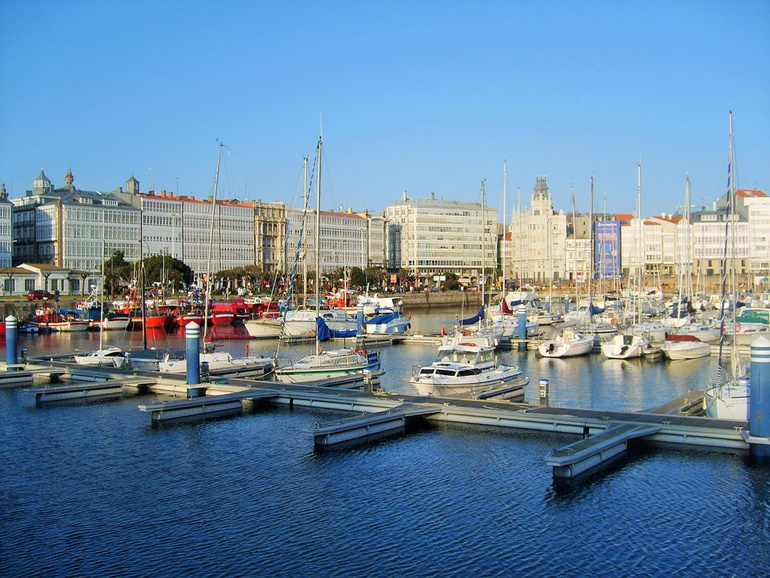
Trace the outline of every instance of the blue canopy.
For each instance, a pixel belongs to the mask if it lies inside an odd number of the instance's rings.
[[[467,319],[460,320],[460,324],[464,326],[467,325],[471,325],[478,322],[485,317],[485,309],[483,305],[479,308],[479,311],[474,317]]]
[[[328,326],[320,316],[316,318],[317,328],[317,336],[319,341],[326,341],[332,338],[345,338],[356,337],[357,333],[357,329],[347,330],[334,330],[328,327]]]
[[[364,322],[365,325],[370,324],[386,324],[393,320],[400,318],[400,314],[394,313],[390,313],[388,314],[383,314],[369,319]]]

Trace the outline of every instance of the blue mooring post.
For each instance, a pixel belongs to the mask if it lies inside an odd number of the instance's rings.
[[[11,366],[18,364],[18,358],[17,345],[18,337],[17,330],[18,326],[17,322],[17,318],[11,315],[5,318],[6,332],[6,363],[8,367],[8,371],[14,371],[18,368],[12,368]]]
[[[522,304],[517,305],[517,317],[518,321],[517,330],[517,336],[519,340],[518,347],[518,351],[525,351],[527,346],[526,341],[526,307]]]
[[[565,315],[570,312],[569,311],[570,304],[570,300],[569,296],[565,296],[564,305],[564,313]]]
[[[187,385],[200,384],[200,326],[194,322],[190,322],[185,326],[186,346],[186,363]]]
[[[358,304],[356,309],[357,327],[357,336],[363,335],[363,331],[364,323],[363,324],[364,317],[363,304]]]
[[[755,444],[749,439],[751,456],[765,458],[770,457],[770,340],[763,336],[752,341],[750,348],[750,362],[751,366],[750,389],[748,404],[748,410],[749,430],[751,438],[757,438]]]

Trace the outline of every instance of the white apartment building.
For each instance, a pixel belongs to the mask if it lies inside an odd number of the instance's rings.
[[[546,177],[537,177],[530,207],[522,212],[514,211],[510,227],[511,236],[513,243],[511,258],[512,262],[509,270],[517,279],[530,280],[539,284],[550,284],[565,277],[567,265],[566,245],[567,235],[567,218],[563,211],[555,211],[549,191]]]
[[[497,235],[497,210],[484,207],[483,203],[438,200],[433,192],[428,199],[410,199],[404,190],[402,199],[384,209],[388,224],[388,264],[391,270],[404,269],[413,272],[419,284],[432,283],[433,276],[439,274],[454,273],[467,282],[480,276],[483,270],[490,276],[496,267]]]
[[[319,254],[321,275],[326,275],[339,269],[357,267],[363,269],[367,268],[367,219],[350,211],[344,212],[324,211],[320,212],[320,243]],[[306,213],[300,208],[286,207],[286,223],[288,262],[287,271],[292,271],[296,255],[301,266],[303,256],[308,271],[315,271],[316,266],[315,243],[316,214],[314,209],[308,209]],[[301,247],[298,256],[297,247]]]
[[[128,260],[133,252],[138,251],[140,234],[140,212],[113,194],[75,189],[73,173],[68,169],[64,188],[55,188],[42,171],[34,183],[34,188],[19,199],[12,199],[13,209],[14,261],[50,265],[62,268],[98,274],[102,264],[116,250],[123,250]]]
[[[748,233],[750,273],[757,278],[764,278],[770,276],[770,197],[761,191],[753,189],[740,189],[735,191],[736,211],[749,223]]]
[[[0,188],[0,268],[6,268],[11,266],[12,262],[12,248],[13,244],[12,235],[12,205],[7,196],[7,192],[4,182]]]
[[[127,183],[127,192],[119,191],[115,194],[133,204],[142,213],[142,244],[137,243],[133,251],[126,253],[126,259],[131,261],[154,255],[165,255],[181,260],[192,269],[198,283],[209,270],[213,273],[223,270],[254,265],[255,260],[254,207],[252,203],[225,200],[212,203],[212,199],[202,200],[187,196],[179,196],[163,191],[156,195],[154,191],[144,194],[139,192],[139,183],[132,176]]]

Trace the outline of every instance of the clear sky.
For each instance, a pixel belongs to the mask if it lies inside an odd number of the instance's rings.
[[[481,179],[486,179],[487,205],[502,212],[503,162],[507,159],[509,212],[519,201],[528,206],[537,175],[547,177],[556,208],[571,212],[570,186],[574,184],[577,211],[588,211],[590,177],[595,177],[595,211],[632,213],[636,210],[638,162],[643,163],[642,211],[645,216],[674,211],[684,203],[685,177],[692,177],[692,204],[711,204],[726,188],[729,110],[733,111],[738,186],[770,192],[770,0],[627,1],[272,1],[58,1],[0,0],[0,177],[12,198],[22,196],[42,168],[57,187],[71,166],[78,188],[110,191],[134,175],[145,192],[153,187],[203,198],[212,194],[218,138],[227,145],[218,198],[259,199],[301,206],[302,157],[312,155],[321,129],[324,137],[323,208],[381,211],[407,191],[410,197],[479,201]]]

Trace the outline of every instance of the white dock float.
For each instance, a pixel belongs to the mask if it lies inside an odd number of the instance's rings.
[[[510,399],[521,398],[525,395],[524,387],[530,382],[530,378],[526,378],[518,379],[502,387],[480,393],[475,398],[481,400],[494,399],[498,398],[506,400]]]
[[[67,369],[41,368],[28,368],[23,364],[18,364],[5,367],[5,371],[0,371],[0,388],[24,386],[33,386],[35,375],[47,375],[51,382],[58,381],[63,375],[67,374]]]
[[[53,402],[101,397],[118,395],[122,395],[124,386],[138,388],[155,384],[157,380],[150,378],[145,379],[137,378],[128,380],[110,380],[94,383],[76,383],[55,387],[35,388],[26,391],[34,392],[36,397],[36,405]]]
[[[431,404],[423,404],[405,403],[392,408],[327,424],[318,427],[312,431],[315,446],[327,448],[334,445],[369,439],[403,431],[408,418],[432,415],[442,411],[442,407]]]
[[[153,422],[171,421],[186,418],[197,418],[233,412],[242,412],[244,400],[268,399],[276,397],[277,393],[269,390],[244,390],[244,391],[219,395],[198,397],[189,400],[161,402],[148,405],[138,405],[139,410],[151,413],[151,418]]]
[[[553,476],[561,478],[572,478],[626,451],[629,439],[655,434],[662,429],[661,425],[631,423],[617,424],[611,423],[603,432],[579,441],[562,448],[554,450],[546,459],[547,464],[553,466]]]

